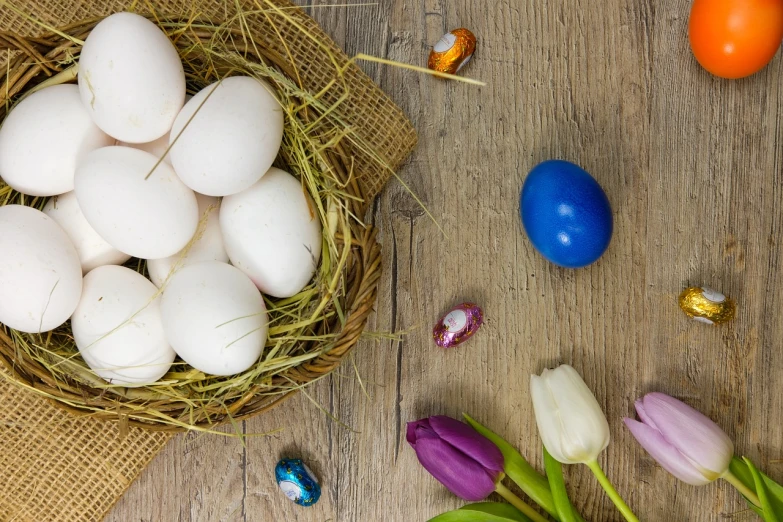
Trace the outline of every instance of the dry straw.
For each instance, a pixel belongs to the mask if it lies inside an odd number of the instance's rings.
[[[50,399],[71,412],[120,421],[120,426],[138,426],[154,430],[174,431],[188,429],[211,432],[219,424],[236,421],[270,409],[307,384],[331,372],[358,341],[374,305],[381,264],[374,228],[362,222],[367,202],[398,165],[389,163],[388,153],[366,139],[367,134],[349,124],[343,105],[351,96],[352,85],[344,73],[351,66],[296,15],[271,0],[258,0],[252,9],[235,8],[235,14],[219,24],[198,17],[173,17],[154,12],[148,16],[170,36],[181,56],[186,72],[188,91],[192,93],[226,76],[241,74],[265,80],[275,89],[286,117],[285,134],[277,164],[301,180],[302,187],[315,201],[311,211],[324,225],[322,260],[313,283],[290,299],[267,300],[270,321],[268,342],[259,362],[247,372],[228,378],[209,377],[178,361],[160,382],[134,389],[111,385],[98,378],[79,356],[68,325],[50,333],[28,334],[0,329],[0,360],[20,385]],[[40,86],[75,80],[79,47],[100,18],[93,18],[56,29],[47,26],[42,36],[28,39],[0,31],[0,48],[15,50],[0,88],[0,121],[22,98]],[[301,62],[302,52],[294,47],[301,38],[322,51],[336,74],[316,92],[302,81],[309,64]],[[21,204],[42,208],[45,199],[26,197],[0,184],[0,204]],[[365,160],[364,170],[384,173],[370,178],[357,168],[359,155]],[[406,142],[398,145],[407,151],[415,144],[415,134],[409,129]],[[253,28],[261,22],[272,29],[261,39]],[[135,259],[129,266],[143,272],[143,263]],[[278,27],[284,23],[286,35]]]

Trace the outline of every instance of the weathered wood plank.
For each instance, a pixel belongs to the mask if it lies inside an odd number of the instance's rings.
[[[338,426],[301,394],[273,413],[246,422],[247,433],[285,428],[271,437],[249,439],[246,450],[239,442],[208,437],[180,437],[168,447],[108,517],[110,521],[157,520],[287,521],[292,520],[419,521],[462,504],[423,471],[404,441],[405,422],[425,415],[470,412],[513,442],[540,468],[539,444],[528,393],[529,373],[566,361],[581,371],[607,413],[614,441],[602,458],[607,473],[645,521],[717,521],[745,509],[738,495],[724,484],[695,488],[679,483],[651,461],[622,427],[622,417],[633,413],[633,399],[650,390],[676,394],[716,419],[736,441],[737,451],[760,461],[773,477],[782,481],[783,411],[781,286],[783,161],[780,151],[783,59],[750,79],[734,82],[713,79],[694,62],[687,44],[688,1],[608,0],[599,6],[590,2],[389,0],[365,8],[310,7],[310,12],[350,54],[362,52],[423,64],[429,45],[450,29],[466,25],[479,36],[479,50],[465,74],[488,81],[486,89],[438,81],[404,70],[365,64],[365,69],[407,111],[421,133],[420,147],[400,173],[437,219],[443,234],[399,183],[392,180],[370,215],[380,228],[384,252],[384,273],[373,330],[411,330],[403,341],[365,341],[339,373],[310,387],[310,397],[351,429]],[[578,162],[605,187],[615,212],[615,235],[609,251],[597,265],[576,272],[553,267],[536,254],[524,236],[518,216],[518,194],[525,175],[538,161],[556,157]],[[720,329],[687,321],[676,306],[676,295],[688,284],[710,284],[739,299],[739,315],[735,322]],[[436,349],[428,336],[433,321],[452,304],[469,299],[481,303],[488,319],[479,336],[451,352]],[[308,511],[293,505],[276,490],[272,472],[278,457],[303,456],[325,485],[323,501]],[[576,504],[589,520],[621,520],[586,469],[569,466],[565,472]]]

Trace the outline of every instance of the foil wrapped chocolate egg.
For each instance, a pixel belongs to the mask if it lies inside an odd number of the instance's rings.
[[[457,306],[451,310],[439,320],[433,330],[433,339],[438,346],[445,348],[452,348],[462,343],[472,336],[479,328],[483,322],[483,313],[481,309],[478,305],[471,303],[464,303]]]
[[[736,310],[736,305],[734,301],[721,293],[707,287],[690,287],[683,290],[678,299],[680,307],[686,315],[698,321],[713,325],[724,323],[729,321],[735,316]]]
[[[434,46],[430,53],[428,63],[428,68],[435,71],[451,74],[454,74],[467,64],[471,59],[476,47],[476,38],[470,30],[463,28],[458,28],[444,35]]]
[[[277,483],[285,495],[291,500],[297,504],[306,507],[314,505],[319,499],[321,494],[321,489],[313,473],[304,463],[301,459],[282,459],[277,464],[275,470],[275,475]]]

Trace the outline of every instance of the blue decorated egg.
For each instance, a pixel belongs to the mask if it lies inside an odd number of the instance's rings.
[[[613,232],[613,216],[607,196],[596,180],[584,170],[571,162],[560,160],[549,160],[539,164],[532,169],[524,182],[520,199],[520,213],[525,231],[534,247],[548,260],[557,265],[569,268],[584,267],[598,260],[608,247]]]
[[[291,500],[297,504],[303,506],[312,506],[319,500],[321,493],[321,489],[312,472],[303,462],[301,459],[281,459],[275,467],[275,475],[277,483],[285,495]]]

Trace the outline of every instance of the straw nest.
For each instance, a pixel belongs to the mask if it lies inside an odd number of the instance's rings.
[[[324,233],[322,262],[312,283],[294,298],[266,301],[269,312],[269,338],[259,362],[245,373],[227,378],[204,375],[177,359],[170,372],[155,384],[137,388],[116,387],[98,378],[78,355],[68,323],[54,332],[30,335],[0,327],[0,359],[16,381],[73,413],[120,421],[121,427],[133,426],[166,431],[192,430],[211,431],[218,425],[243,419],[273,408],[303,386],[333,371],[359,340],[375,301],[381,263],[374,228],[360,222],[365,206],[361,187],[354,174],[349,148],[371,152],[318,96],[303,89],[293,60],[252,37],[236,19],[219,25],[203,20],[149,16],[170,36],[182,57],[190,94],[221,78],[238,74],[262,78],[276,88],[286,116],[283,144],[276,164],[298,178],[315,203],[313,211],[322,221]],[[100,19],[89,19],[31,39],[0,32],[0,47],[15,51],[0,82],[0,122],[22,97],[45,85],[75,81],[80,45]],[[23,196],[0,183],[0,204],[21,204],[42,208],[46,199]],[[144,262],[133,259],[127,266],[144,273]],[[312,37],[302,27],[302,38]]]

